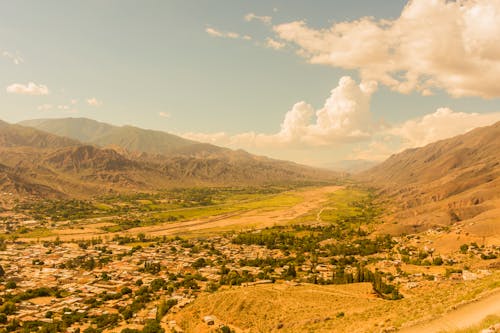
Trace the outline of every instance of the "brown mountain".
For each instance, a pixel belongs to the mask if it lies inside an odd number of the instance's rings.
[[[138,128],[133,126],[116,126],[85,118],[64,118],[60,119],[41,119],[27,120],[20,123],[21,125],[31,127],[60,136],[71,138],[81,142],[103,147],[119,147],[126,151],[133,153],[138,152],[142,152],[154,155],[163,155],[170,156],[174,155],[185,156],[206,156],[215,154],[231,152],[229,149],[190,140],[165,132]]]
[[[393,218],[405,225],[411,225],[415,228],[426,227],[435,224],[447,224],[487,216],[500,207],[500,139],[500,121],[492,126],[475,129],[463,135],[433,143],[421,148],[411,149],[392,156],[386,161],[362,174],[361,178],[383,189],[381,193],[397,201]]]
[[[68,138],[62,137],[28,127],[17,125],[9,124],[1,120],[0,121],[0,147],[22,147],[24,146],[36,148],[57,148],[66,147],[78,144],[78,142]]]
[[[245,152],[220,148],[220,152],[211,156],[159,155],[144,153],[132,153],[97,147],[27,127],[0,122],[0,191],[9,196],[20,198],[35,197],[89,197],[114,192],[151,191],[171,187],[245,185],[255,185],[326,180],[334,180],[336,175],[330,172],[299,165],[289,162],[274,160],[249,154]]]

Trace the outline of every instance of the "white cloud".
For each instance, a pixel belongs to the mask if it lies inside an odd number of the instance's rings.
[[[396,126],[388,130],[388,133],[400,138],[403,140],[403,148],[410,148],[423,146],[433,142],[465,133],[475,128],[490,125],[500,120],[500,112],[488,113],[484,114],[472,113],[456,112],[448,108],[439,108],[436,112],[429,114],[417,119],[409,120],[398,126]]]
[[[276,50],[279,50],[285,47],[286,45],[285,43],[278,41],[272,38],[267,38],[266,41],[266,46],[270,48],[272,48]]]
[[[160,112],[157,114],[161,117],[165,118],[169,118],[171,117],[170,113],[164,112]]]
[[[94,107],[98,107],[102,105],[103,104],[102,101],[97,100],[95,97],[91,97],[93,98],[90,98],[86,100],[87,104]]]
[[[216,29],[209,27],[208,26],[205,30],[209,35],[214,37],[225,38],[236,39],[240,38],[240,35],[238,33],[232,32],[226,32],[220,31]]]
[[[214,28],[208,27],[205,30],[206,33],[213,37],[235,39],[247,40],[246,41],[252,40],[252,37],[248,35],[242,35],[238,33],[229,31],[221,31]]]
[[[434,89],[442,89],[454,96],[477,96],[491,98],[500,96],[500,86],[497,81],[500,76],[500,0],[464,0],[458,1],[436,0],[410,0],[398,18],[393,20],[376,20],[370,17],[366,17],[353,21],[335,23],[329,29],[316,29],[308,27],[304,21],[298,21],[277,25],[273,28],[278,37],[287,42],[297,46],[297,52],[311,63],[328,65],[348,69],[357,69],[364,81],[375,80],[401,93],[417,91],[425,95],[432,94]]]
[[[212,36],[217,37],[224,37],[224,34],[220,31],[217,30],[213,28],[207,27],[205,30],[205,32]]]
[[[370,100],[378,85],[372,81],[357,84],[351,77],[342,77],[321,108],[316,111],[313,106],[303,101],[297,103],[285,114],[279,130],[273,134],[246,132],[232,135],[225,132],[209,133],[186,133],[182,135],[190,139],[229,147],[246,149],[253,152],[271,155],[292,157],[301,155],[300,151],[309,151],[311,158],[330,162],[339,158],[338,154],[343,154],[348,159],[382,160],[393,154],[408,148],[420,147],[429,143],[461,134],[478,127],[490,125],[500,120],[500,112],[486,113],[482,114],[474,113],[457,112],[447,108],[441,108],[434,112],[399,124],[387,125],[374,120],[370,111]],[[315,156],[327,150],[329,155],[322,157]],[[321,164],[315,161],[316,166]]]
[[[35,95],[47,95],[49,94],[49,90],[47,86],[43,85],[38,85],[30,81],[27,85],[16,83],[9,85],[6,89],[7,92],[13,94]]]
[[[249,22],[254,21],[254,20],[259,21],[265,24],[271,24],[272,20],[272,17],[270,16],[260,16],[253,13],[249,13],[244,17],[245,21]]]
[[[321,109],[316,110],[310,105],[303,101],[296,103],[285,115],[279,132],[272,134],[249,132],[233,135],[229,135],[223,132],[211,134],[195,133],[185,133],[183,136],[196,140],[214,143],[234,147],[283,147],[320,146],[350,142],[362,141],[368,139],[375,128],[369,108],[371,95],[377,89],[374,82],[363,83],[359,85],[350,77],[344,77],[339,80],[339,85],[331,91],[330,95]]]
[[[474,113],[457,112],[447,108],[439,108],[437,111],[382,130],[374,135],[369,145],[355,148],[348,158],[355,159],[378,160],[383,160],[392,154],[397,153],[409,148],[414,148],[421,147],[434,142],[463,134],[475,128],[492,125],[496,122],[500,121],[500,112],[494,112],[482,114]]]
[[[53,105],[51,104],[44,104],[39,106],[38,105],[37,110],[42,111],[48,111],[52,109],[53,109]]]
[[[193,140],[208,143],[226,146],[229,146],[231,143],[231,136],[224,132],[210,133],[205,133],[190,132],[182,134],[183,137]]]
[[[23,58],[19,53],[19,52],[12,53],[7,51],[1,51],[1,55],[9,59],[16,65],[18,65],[24,63],[24,59]]]
[[[379,141],[374,141],[370,142],[367,146],[361,146],[354,148],[347,158],[349,160],[357,160],[378,161],[382,161],[397,151],[389,143],[382,140]]]

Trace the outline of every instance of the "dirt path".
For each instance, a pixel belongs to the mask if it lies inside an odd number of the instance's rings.
[[[149,235],[159,236],[164,235],[176,235],[180,233],[220,228],[229,228],[234,227],[235,229],[254,226],[259,228],[287,222],[320,207],[328,198],[328,194],[343,188],[342,186],[329,186],[324,187],[291,192],[303,198],[301,202],[290,207],[273,209],[271,210],[263,208],[255,209],[248,211],[241,211],[203,218],[179,222],[168,222],[152,226],[139,227],[116,233],[107,233],[93,225],[87,226],[81,229],[65,229],[53,230],[61,240],[82,239],[90,239],[94,237],[105,235],[110,238],[116,235],[128,235],[142,233]],[[49,236],[39,240],[51,240],[57,236]]]
[[[482,299],[464,305],[448,313],[441,317],[426,323],[418,324],[418,325],[400,330],[401,333],[418,333],[423,332],[430,333],[435,332],[452,331],[469,327],[478,324],[489,315],[500,315],[500,288]]]

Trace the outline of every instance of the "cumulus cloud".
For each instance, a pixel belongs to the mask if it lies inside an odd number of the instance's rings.
[[[16,83],[10,85],[6,87],[7,94],[8,93],[14,94],[33,95],[47,95],[49,94],[49,90],[47,86],[43,85],[38,85],[30,81],[27,85]]]
[[[165,118],[169,118],[171,117],[170,113],[164,112],[160,112],[157,114],[161,117]]]
[[[253,13],[247,13],[249,14],[245,15],[245,21],[249,22],[254,21],[259,21],[265,24],[271,24],[272,20],[272,17],[270,16],[260,16]]]
[[[279,38],[297,47],[297,52],[311,63],[329,65],[346,69],[358,69],[363,80],[375,80],[401,93],[417,91],[425,95],[432,94],[435,89],[443,89],[453,96],[477,96],[491,98],[500,96],[500,86],[497,81],[500,76],[500,0],[464,0],[458,1],[436,0],[410,0],[398,18],[393,20],[376,20],[368,16],[352,21],[335,23],[328,29],[315,29],[308,26],[305,21],[297,21],[274,26],[273,30]]]
[[[1,55],[9,59],[16,65],[18,65],[24,63],[24,60],[22,56],[17,52],[14,53],[6,51],[1,51]]]
[[[272,48],[276,50],[279,50],[285,47],[287,45],[283,42],[281,42],[276,40],[272,38],[267,38],[266,41],[266,46],[270,48]]]
[[[463,134],[475,128],[491,125],[500,120],[500,112],[494,112],[482,114],[476,113],[469,113],[453,111],[449,108],[439,108],[435,112],[383,129],[375,134],[368,145],[356,147],[348,157],[352,159],[379,160],[383,160],[392,154],[397,153],[409,148],[414,148],[421,147],[434,142]]]
[[[51,104],[42,104],[44,105],[39,105],[37,108],[38,111],[48,111],[52,109],[53,109],[53,105]]]
[[[347,158],[349,160],[356,160],[379,161],[383,161],[393,153],[397,152],[398,148],[396,148],[389,143],[382,139],[383,140],[376,140],[371,142],[365,146],[359,146],[354,148]]]
[[[337,143],[362,141],[368,139],[375,127],[370,111],[370,97],[376,89],[376,83],[370,82],[358,84],[351,78],[346,76],[341,78],[337,87],[332,90],[322,109],[316,110],[309,104],[303,101],[296,103],[285,115],[280,127],[280,131],[274,134],[269,134],[250,132],[233,135],[229,135],[225,133],[206,134],[194,133],[185,133],[183,136],[196,140],[237,147],[302,146],[322,146]]]
[[[102,105],[103,104],[102,101],[97,100],[95,97],[91,97],[93,98],[90,98],[86,100],[87,104],[94,107],[98,107]]]
[[[436,141],[462,134],[478,127],[488,126],[500,120],[500,112],[489,113],[485,114],[456,112],[448,108],[439,108],[436,112],[429,114],[417,119],[409,120],[398,126],[396,126],[388,130],[388,134],[401,138],[403,141],[403,148],[420,147]]]
[[[479,114],[454,111],[448,108],[440,108],[434,112],[399,124],[383,124],[374,120],[370,108],[371,95],[377,90],[377,83],[373,81],[358,83],[348,76],[341,78],[337,87],[333,89],[321,108],[317,109],[304,101],[297,102],[284,116],[280,126],[280,130],[273,134],[246,132],[232,135],[225,132],[209,133],[186,133],[182,135],[190,139],[235,148],[241,148],[259,153],[263,152],[276,156],[286,151],[295,151],[294,156],[301,150],[315,149],[317,151],[328,149],[344,150],[345,157],[349,159],[382,160],[393,154],[408,148],[420,147],[432,142],[462,134],[477,127],[488,126],[500,120],[500,112]],[[332,156],[324,160],[336,158]]]

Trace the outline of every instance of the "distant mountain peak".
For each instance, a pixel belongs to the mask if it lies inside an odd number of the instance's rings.
[[[20,122],[21,125],[32,127],[61,136],[67,137],[78,140],[85,143],[92,144],[103,147],[110,146],[118,146],[130,152],[143,152],[151,154],[190,156],[197,156],[223,152],[228,150],[227,149],[208,144],[185,139],[175,135],[166,132],[155,130],[147,130],[132,125],[116,126],[100,122],[86,118],[64,118],[60,119],[37,119]]]

